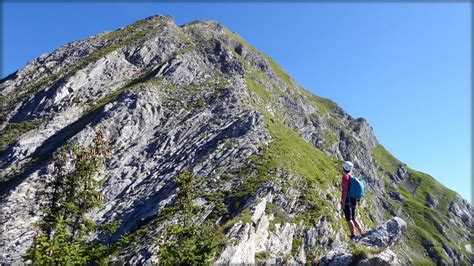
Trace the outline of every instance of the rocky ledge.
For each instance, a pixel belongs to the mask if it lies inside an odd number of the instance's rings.
[[[400,263],[395,253],[389,248],[400,239],[407,226],[405,221],[398,217],[394,217],[383,224],[366,232],[362,235],[355,238],[353,242],[349,243],[344,243],[338,246],[325,255],[321,260],[320,265],[399,265]]]

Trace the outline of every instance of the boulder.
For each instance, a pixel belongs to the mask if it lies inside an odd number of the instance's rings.
[[[406,222],[402,219],[398,217],[394,217],[381,225],[368,231],[354,240],[354,242],[341,244],[322,257],[319,265],[399,265],[400,263],[396,255],[396,254],[388,248],[398,241],[403,234],[406,228]]]

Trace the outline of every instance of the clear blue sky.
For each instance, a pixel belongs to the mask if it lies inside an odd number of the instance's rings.
[[[220,22],[243,37],[257,48],[272,57],[301,85],[316,94],[334,100],[353,116],[366,118],[373,127],[380,142],[399,159],[415,169],[431,174],[441,182],[467,199],[471,200],[471,119],[470,115],[471,107],[471,48],[470,3],[375,3],[297,3],[234,3],[230,4],[204,3],[155,4],[69,3],[34,4],[30,3],[4,3],[4,64],[3,77],[24,66],[27,61],[69,42],[105,31],[109,31],[154,14],[172,15],[178,25],[200,19],[212,19]]]

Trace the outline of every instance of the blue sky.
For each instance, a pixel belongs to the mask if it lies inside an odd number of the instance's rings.
[[[21,3],[4,3],[4,41],[3,77],[24,65],[28,61],[69,42],[87,37],[100,32],[113,30],[154,14],[172,15],[178,25],[200,19],[215,19],[239,34],[258,49],[272,57],[301,85],[317,95],[332,99],[354,117],[365,117],[374,129],[378,139],[391,153],[414,169],[428,173],[467,199],[471,200],[471,76],[471,45],[470,3],[464,3],[274,3],[143,3],[139,4],[87,3],[55,3],[43,4]]]

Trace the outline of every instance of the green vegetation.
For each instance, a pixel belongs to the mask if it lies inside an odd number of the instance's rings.
[[[303,240],[295,235],[293,237],[292,244],[291,255],[294,257],[296,257],[298,254],[300,248],[303,244]]]
[[[307,142],[294,130],[289,128],[278,119],[278,118],[271,120],[269,114],[265,114],[264,120],[274,140],[273,144],[270,144],[269,148],[264,150],[263,156],[269,159],[269,169],[280,168],[286,169],[291,173],[297,176],[301,177],[313,184],[319,184],[319,188],[323,190],[329,185],[331,179],[335,178],[340,174],[335,165],[337,161],[331,158]]]
[[[324,144],[326,148],[329,148],[333,146],[338,143],[339,138],[338,137],[335,133],[329,131],[325,131],[323,134],[323,138]]]
[[[407,231],[408,245],[413,249],[422,251],[426,245],[432,245],[437,254],[444,259],[448,259],[443,254],[441,243],[450,243],[453,247],[457,246],[457,243],[453,243],[453,239],[451,239],[442,235],[437,228],[445,228],[444,224],[439,217],[446,217],[446,214],[441,213],[437,210],[431,209],[424,205],[423,201],[418,200],[412,196],[407,191],[400,187],[400,193],[404,196],[404,201],[403,211],[413,219],[414,223],[410,225]]]
[[[92,112],[111,102],[115,101],[122,93],[131,89],[131,86],[127,85],[125,85],[125,86],[107,95],[95,102],[89,104],[88,108],[90,113],[91,112]]]
[[[37,127],[41,124],[42,120],[28,120],[30,121],[26,121],[18,123],[7,123],[7,124],[4,129],[0,132],[0,152],[1,152],[7,148],[10,144],[16,140],[22,135],[27,132]]]
[[[423,255],[420,255],[420,257],[414,257],[412,259],[413,265],[422,266],[432,266],[434,262],[426,257],[421,257]]]
[[[331,214],[334,210],[333,206],[329,206],[320,193],[329,188],[330,180],[338,177],[338,169],[334,166],[337,162],[316,149],[301,138],[298,133],[284,124],[284,113],[277,101],[279,96],[285,94],[259,70],[254,68],[249,64],[244,64],[246,72],[245,79],[247,88],[261,99],[261,102],[255,100],[257,109],[264,113],[264,120],[274,140],[261,154],[267,171],[272,171],[276,168],[280,168],[302,180],[301,192],[303,205],[308,206],[304,212],[297,214],[295,221],[305,220],[305,223],[315,223],[320,217],[324,216],[331,220],[331,223],[339,225],[340,219]],[[387,190],[401,193],[404,200],[404,205],[387,197],[385,201],[389,209],[386,216],[392,216],[400,212],[414,220],[414,224],[410,223],[408,231],[411,235],[405,240],[422,255],[428,242],[439,254],[443,254],[441,247],[441,242],[450,243],[451,248],[457,246],[440,233],[438,228],[446,227],[439,218],[447,216],[447,211],[450,202],[454,200],[455,194],[438,183],[431,177],[408,168],[409,178],[397,186],[388,176],[396,174],[401,163],[386,150],[383,146],[379,145],[372,151],[372,157],[380,172],[384,176]],[[294,90],[288,93],[301,94],[317,109],[317,113],[310,115],[315,115],[318,120],[322,120],[330,130],[323,133],[322,137],[326,148],[338,143],[338,136],[332,134],[331,129],[341,128],[333,112],[340,107],[329,99],[318,97],[297,86],[291,78],[270,58],[260,53],[267,61],[280,80]],[[426,203],[426,198],[428,194],[436,198],[440,205],[435,209],[429,208]],[[374,226],[373,217],[362,214],[361,218],[366,226]],[[258,53],[258,51],[232,32],[231,36],[251,50]],[[278,211],[271,208],[266,212],[273,213],[277,218],[271,227],[282,217]],[[272,177],[271,173],[266,175],[266,181],[270,181]],[[457,253],[464,253],[460,248],[455,248]],[[445,232],[448,236],[455,232]],[[368,205],[362,212],[367,212]]]
[[[216,227],[209,224],[196,224],[193,218],[202,210],[192,202],[196,199],[199,188],[203,179],[197,180],[194,174],[189,171],[184,171],[175,177],[179,189],[176,195],[176,203],[172,208],[174,213],[179,215],[179,222],[172,224],[167,224],[163,234],[159,239],[160,250],[159,251],[159,258],[160,264],[167,265],[211,265],[214,257],[219,251],[224,240],[224,236],[218,231]]]
[[[412,195],[421,202],[426,202],[426,198],[427,194],[431,194],[433,196],[437,198],[439,205],[437,209],[442,212],[446,212],[449,207],[449,203],[456,199],[456,193],[453,191],[445,187],[438,182],[432,177],[428,175],[414,170],[408,167],[409,178],[409,182],[416,185],[416,189]]]
[[[25,257],[35,264],[77,264],[100,263],[106,261],[108,256],[118,249],[119,245],[123,243],[123,239],[114,244],[108,245],[102,244],[98,241],[91,241],[87,238],[95,233],[106,236],[116,230],[120,226],[118,222],[100,225],[87,218],[85,214],[102,203],[102,195],[99,191],[101,182],[96,179],[99,169],[103,164],[108,151],[107,144],[103,134],[99,131],[91,148],[85,148],[73,142],[60,149],[55,158],[53,179],[45,184],[45,190],[40,193],[44,200],[43,207],[44,217],[37,225],[37,235],[32,246]],[[71,161],[73,166],[72,171],[70,165]]]
[[[302,220],[306,222],[313,223],[322,216],[334,219],[332,223],[338,223],[339,219],[335,218],[330,214],[332,206],[327,206],[326,202],[318,192],[318,188],[323,190],[328,187],[328,180],[337,176],[338,172],[334,165],[335,161],[320,152],[302,139],[299,134],[286,126],[279,114],[271,114],[267,113],[268,106],[277,107],[276,100],[281,93],[265,87],[272,83],[267,81],[267,77],[257,70],[250,68],[247,64],[245,77],[248,89],[260,97],[263,103],[256,106],[264,113],[265,122],[275,141],[266,149],[262,153],[262,157],[266,159],[267,169],[279,168],[284,169],[290,173],[302,178],[303,184],[303,204],[309,206],[307,211],[297,215],[296,222]],[[452,243],[444,236],[440,234],[438,229],[445,226],[437,217],[446,217],[449,204],[455,197],[455,193],[445,188],[428,175],[413,170],[408,168],[409,178],[398,189],[388,177],[388,175],[395,175],[401,163],[386,150],[383,146],[379,145],[372,151],[372,157],[385,177],[386,189],[400,192],[405,201],[403,206],[399,203],[389,198],[386,201],[392,215],[399,213],[400,209],[414,220],[414,225],[409,224],[411,236],[407,237],[409,245],[422,254],[428,242],[441,257],[445,256],[441,246],[442,241],[449,243],[451,247],[456,247],[456,243]],[[265,56],[274,71],[281,80],[293,88],[297,87],[299,92],[307,98],[318,110],[318,115],[328,115],[323,118],[330,128],[338,128],[338,123],[331,113],[339,106],[330,100],[318,97],[297,86],[282,69],[272,60]],[[338,142],[337,137],[327,131],[322,137],[326,148]],[[439,201],[439,207],[435,210],[426,206],[426,197],[429,193]],[[366,226],[373,226],[373,221],[370,217],[362,215],[361,218]],[[459,253],[466,253],[458,248],[453,248]],[[412,191],[414,186],[415,190],[412,195],[408,190]],[[407,186],[405,191],[400,191]]]
[[[371,248],[361,245],[352,243],[350,244],[349,245],[349,250],[353,256],[352,260],[352,264],[354,264],[354,265],[358,262],[362,260],[370,257],[377,254],[381,253],[384,249],[382,248]]]
[[[370,206],[368,207],[360,207],[358,211],[359,218],[362,222],[365,228],[371,228],[375,226],[376,226],[376,224],[373,220],[371,216],[370,217],[371,210]],[[369,197],[368,200],[370,201]],[[367,198],[367,195],[366,196]]]
[[[339,107],[336,103],[329,99],[317,96],[304,89],[300,87],[300,91],[301,91],[303,95],[305,95],[307,100],[317,108],[319,114],[331,114],[335,109],[339,109]]]
[[[225,232],[232,228],[232,226],[239,222],[246,223],[252,223],[252,217],[251,212],[249,208],[242,210],[238,215],[231,219],[226,222],[222,227],[223,231]]]
[[[266,170],[261,171],[269,173],[263,175],[268,180],[271,175],[268,171],[272,171],[275,169],[283,169],[289,173],[301,179],[303,184],[302,191],[302,200],[304,205],[308,206],[307,210],[297,215],[296,221],[304,220],[307,225],[315,224],[319,218],[324,215],[329,219],[339,220],[331,214],[331,210],[327,202],[319,193],[327,189],[334,179],[339,175],[339,170],[335,165],[340,162],[333,159],[328,156],[304,140],[295,130],[291,129],[283,123],[283,119],[277,114],[273,115],[268,112],[266,106],[271,105],[275,108],[276,97],[283,93],[279,91],[269,90],[263,86],[263,82],[268,78],[260,71],[251,69],[247,66],[247,71],[246,78],[247,88],[261,98],[263,102],[256,106],[264,113],[264,121],[271,134],[274,141],[266,148],[260,154],[263,159],[263,164]],[[272,64],[272,68],[275,68],[282,81],[289,82],[289,86],[296,86],[276,64]],[[327,141],[336,141],[334,136],[328,136]]]
[[[263,261],[269,258],[270,256],[270,252],[268,251],[263,251],[255,253],[255,260],[258,261]]]
[[[228,207],[229,212],[232,213],[243,208],[246,200],[250,197],[256,195],[257,190],[266,182],[270,179],[269,173],[270,171],[268,160],[264,156],[260,155],[253,155],[248,160],[248,166],[239,168],[231,173],[235,175],[242,179],[242,180],[239,186],[228,194],[225,199],[225,202]]]
[[[334,109],[339,108],[337,104],[329,99],[320,97],[317,96],[298,86],[288,74],[270,57],[258,51],[239,36],[233,33],[230,33],[230,36],[241,43],[245,45],[246,47],[259,54],[266,59],[272,69],[281,81],[287,84],[291,88],[295,88],[297,92],[298,92],[305,96],[309,102],[314,104],[318,110],[325,114],[333,110]],[[269,100],[267,95],[264,95],[270,93],[261,86],[254,86],[257,79],[269,80],[260,70],[256,70],[252,71],[247,64],[245,69],[252,74],[247,74],[246,77],[247,86],[253,87],[248,89],[252,90],[265,100]],[[249,83],[249,79],[253,84]]]
[[[266,102],[270,101],[272,96],[273,96],[271,91],[267,90],[263,84],[261,84],[259,80],[251,76],[245,76],[246,83],[249,90],[253,92],[257,95],[265,102]]]
[[[392,175],[395,175],[400,164],[400,162],[392,155],[381,145],[377,145],[372,152],[372,157],[376,164],[380,166],[383,170]]]
[[[251,45],[241,37],[237,34],[237,33],[226,30],[227,31],[227,35],[229,36],[236,41],[242,44],[253,51],[254,52],[260,54],[260,53],[256,48]]]
[[[402,196],[404,201],[402,206],[398,203],[388,199],[384,200],[392,211],[400,207],[403,214],[413,221],[413,223],[409,223],[406,234],[406,241],[409,247],[417,254],[424,254],[428,247],[437,254],[441,261],[431,258],[432,262],[441,263],[449,261],[445,254],[442,247],[442,243],[447,243],[454,249],[456,253],[468,255],[454,239],[456,239],[453,234],[456,233],[446,229],[444,235],[441,233],[439,228],[448,228],[446,218],[450,202],[454,201],[456,196],[454,192],[444,187],[429,175],[407,168],[408,172],[408,177],[397,187],[386,177],[387,188],[398,191]],[[373,150],[372,155],[376,164],[379,166],[381,171],[392,175],[396,174],[400,162],[380,145]],[[430,208],[426,202],[426,198],[428,194],[436,198],[439,204],[436,208]],[[419,263],[425,264],[429,261],[425,259]]]
[[[276,74],[280,79],[282,81],[289,85],[288,86],[292,87],[296,86],[296,85],[289,75],[270,57],[262,53],[260,53],[270,64],[271,67]]]

